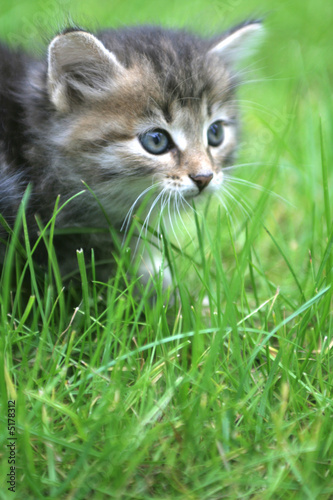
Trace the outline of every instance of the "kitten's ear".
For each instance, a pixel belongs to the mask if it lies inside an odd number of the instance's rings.
[[[222,61],[231,64],[235,64],[244,57],[248,56],[255,49],[258,42],[262,36],[264,31],[261,21],[254,21],[245,23],[235,28],[229,32],[215,45],[209,50],[208,54],[214,54],[220,57]]]
[[[82,31],[72,31],[58,35],[53,39],[49,46],[48,53],[48,89],[51,100],[58,110],[64,112],[69,111],[76,103],[98,98],[112,86],[112,82],[123,72],[124,68],[113,53],[106,49],[104,45],[92,34]]]

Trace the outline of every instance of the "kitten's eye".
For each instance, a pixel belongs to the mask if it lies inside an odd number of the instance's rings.
[[[211,146],[216,147],[221,145],[224,139],[224,130],[222,121],[216,121],[209,127],[207,132],[208,144]]]
[[[154,155],[159,155],[168,152],[173,146],[172,140],[167,132],[159,129],[155,129],[139,136],[140,141],[145,150]]]

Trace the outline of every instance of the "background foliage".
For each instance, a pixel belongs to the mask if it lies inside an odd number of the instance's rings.
[[[266,17],[267,35],[254,63],[249,68],[249,83],[240,89],[244,126],[239,163],[248,165],[235,170],[236,183],[228,185],[234,198],[226,197],[229,213],[215,201],[185,219],[194,241],[182,234],[182,252],[166,238],[165,258],[169,260],[179,292],[174,299],[162,290],[161,279],[154,280],[154,303],[145,287],[135,293],[135,282],[125,274],[128,258],[125,248],[119,258],[118,275],[107,284],[87,280],[81,254],[80,289],[63,290],[55,259],[51,256],[48,273],[41,277],[33,266],[33,254],[26,241],[27,266],[18,257],[14,244],[1,274],[0,321],[1,449],[1,498],[157,498],[217,499],[221,498],[328,499],[333,497],[332,459],[333,451],[332,414],[332,147],[333,122],[332,85],[333,6],[332,2],[272,0],[263,4],[255,0],[109,1],[1,1],[0,32],[2,40],[43,54],[48,36],[61,28],[69,19],[91,28],[139,23],[160,23],[167,26],[188,27],[204,35],[216,33],[248,17]],[[17,453],[16,458],[16,495],[8,491],[7,399],[16,400]],[[264,189],[254,189],[253,182]]]

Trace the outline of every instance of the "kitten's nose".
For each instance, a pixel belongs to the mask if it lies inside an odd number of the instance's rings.
[[[210,174],[205,174],[193,175],[189,174],[189,176],[199,189],[200,192],[209,184],[213,177],[213,173],[208,173]]]

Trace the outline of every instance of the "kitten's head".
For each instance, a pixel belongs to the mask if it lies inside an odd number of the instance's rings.
[[[70,163],[70,173],[61,172],[72,184],[84,179],[110,207],[110,213],[120,220],[135,200],[152,185],[156,186],[157,192],[187,199],[198,195],[202,192],[211,192],[220,187],[223,179],[223,167],[231,162],[237,141],[237,108],[233,99],[237,80],[234,66],[239,57],[249,48],[261,29],[260,22],[250,22],[210,41],[184,32],[145,27],[103,31],[97,37],[82,30],[69,30],[56,37],[50,44],[48,68],[48,92],[55,109],[54,140],[62,152],[62,159]],[[122,204],[118,214],[113,211],[117,197]]]

